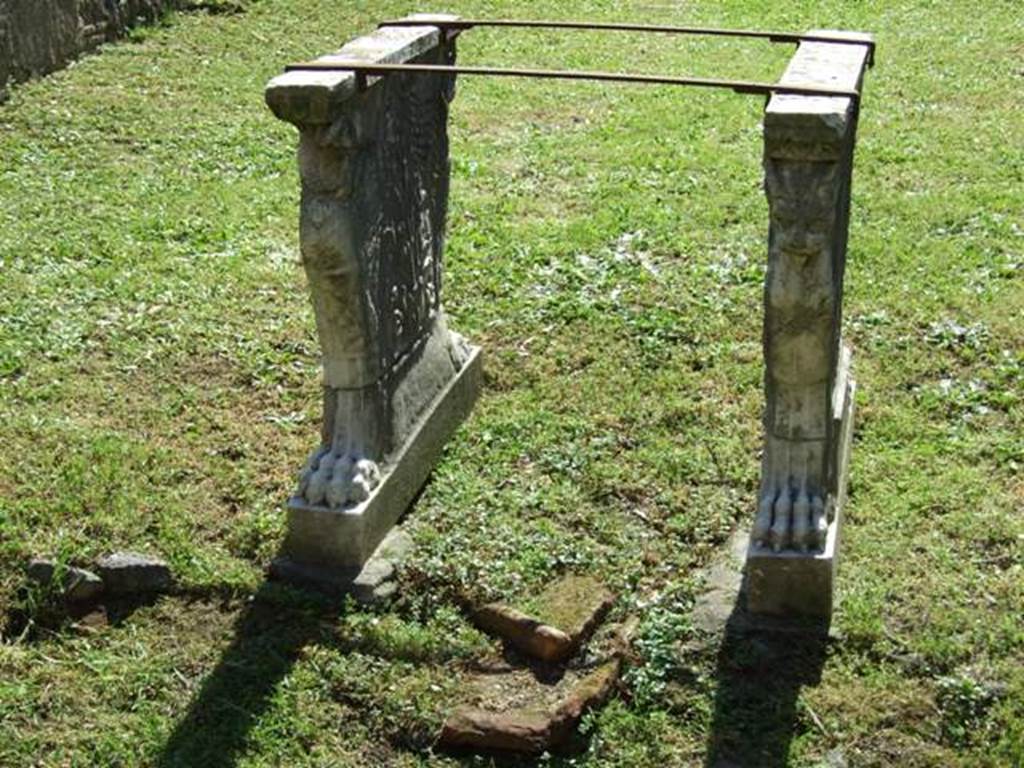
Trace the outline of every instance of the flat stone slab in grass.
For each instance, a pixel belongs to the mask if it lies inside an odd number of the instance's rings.
[[[475,610],[474,621],[483,630],[506,641],[524,653],[547,662],[563,661],[572,655],[600,623],[614,602],[614,595],[592,577],[570,575],[553,582],[540,595],[520,606],[512,606],[502,603],[492,603]]]
[[[438,743],[441,748],[489,751],[506,751],[535,754],[556,749],[570,741],[583,714],[603,703],[611,693],[619,676],[621,662],[616,658],[585,670],[566,670],[563,676],[555,682],[542,682],[532,669],[513,668],[477,675],[467,686],[467,703],[455,710],[445,721]]]
[[[97,569],[107,592],[112,595],[123,596],[127,595],[164,592],[172,586],[173,580],[169,566],[159,558],[131,552],[117,552],[100,559],[97,564]]]

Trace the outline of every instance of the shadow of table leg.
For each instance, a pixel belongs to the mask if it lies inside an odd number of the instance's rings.
[[[791,739],[797,734],[801,719],[797,705],[801,687],[816,685],[820,680],[827,649],[827,635],[821,631],[803,633],[752,629],[741,603],[737,603],[723,636],[717,655],[717,688],[714,711],[705,764],[709,768],[770,768],[787,765]]]
[[[184,717],[178,724],[155,763],[160,768],[226,768],[233,765],[246,746],[249,731],[269,705],[276,686],[288,674],[301,650],[315,640],[319,627],[317,617],[313,613],[301,611],[277,585],[265,584],[236,622],[234,639],[222,655],[215,669],[207,676]]]

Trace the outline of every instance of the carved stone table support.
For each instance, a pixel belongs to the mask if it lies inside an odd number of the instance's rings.
[[[857,106],[848,98],[775,95],[767,106],[764,122],[765,187],[770,211],[768,262],[765,290],[765,435],[761,490],[746,566],[747,607],[751,612],[828,621],[831,616],[852,429],[855,384],[850,371],[850,351],[842,342],[842,300],[850,202],[851,175],[857,125]],[[790,63],[781,82],[787,85],[812,85],[858,89],[868,57],[868,46],[803,42]],[[849,32],[850,39],[871,40],[868,36]]]
[[[272,79],[266,90],[266,102],[278,117],[296,125],[300,132],[299,165],[301,180],[300,243],[322,349],[324,404],[321,439],[300,474],[296,491],[290,500],[284,557],[274,563],[276,575],[338,588],[349,585],[422,486],[446,442],[471,409],[481,385],[480,353],[448,329],[441,303],[442,265],[449,179],[447,124],[448,104],[454,94],[454,78],[442,75],[396,74],[359,83],[354,73],[342,71],[295,71]],[[436,27],[382,28],[321,59],[441,64],[454,62],[454,47]]]

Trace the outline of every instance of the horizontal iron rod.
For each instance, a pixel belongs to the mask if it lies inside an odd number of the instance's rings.
[[[357,76],[382,75],[393,73],[416,73],[499,76],[573,80],[585,80],[687,86],[730,89],[738,93],[770,96],[776,94],[851,98],[855,102],[859,101],[859,91],[811,86],[791,86],[749,81],[587,71],[526,69],[420,64],[397,64],[332,61],[311,61],[286,66],[286,71],[353,71]]]
[[[657,25],[625,23],[613,23],[580,21],[485,19],[398,19],[381,22],[378,27],[403,26],[409,27],[432,26],[448,30],[467,30],[476,27],[563,29],[675,34],[682,35],[735,37],[762,39],[777,43],[790,43],[813,42],[864,46],[868,48],[868,66],[874,66],[875,44],[873,40],[862,40],[823,34],[804,34],[791,32]]]

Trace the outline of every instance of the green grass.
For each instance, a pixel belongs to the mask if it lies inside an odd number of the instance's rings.
[[[700,766],[712,754],[745,765],[816,765],[838,748],[851,766],[1011,766],[1024,764],[1024,128],[1020,104],[1024,23],[1014,0],[675,4],[614,5],[587,0],[454,2],[445,7],[465,15],[618,19],[740,27],[864,29],[878,36],[878,65],[867,77],[856,169],[845,312],[860,390],[836,638],[825,648],[744,648],[683,654],[699,569],[737,526],[750,524],[758,479],[762,287],[767,213],[760,187],[760,101],[727,93],[478,79],[464,79],[452,111],[453,167],[445,301],[454,326],[487,350],[486,391],[407,521],[419,547],[398,603],[377,613],[330,605],[263,581],[262,571],[281,541],[284,500],[317,434],[319,374],[313,322],[297,257],[296,135],[262,105],[263,84],[287,62],[317,55],[413,6],[402,1],[252,0],[243,14],[178,14],[45,80],[16,87],[0,114],[0,607],[14,609],[26,559],[40,552],[83,563],[115,547],[151,551],[169,559],[187,589],[91,633],[68,626],[0,642],[0,766],[489,765],[431,753],[431,734],[472,660],[490,647],[453,606],[454,591],[518,600],[567,570],[595,574],[619,593],[615,614],[640,613],[642,666],[629,674],[625,695],[588,720],[589,750],[541,764],[588,766]],[[461,60],[770,79],[780,73],[790,49],[751,42],[532,33],[509,35],[478,29],[460,42]]]

